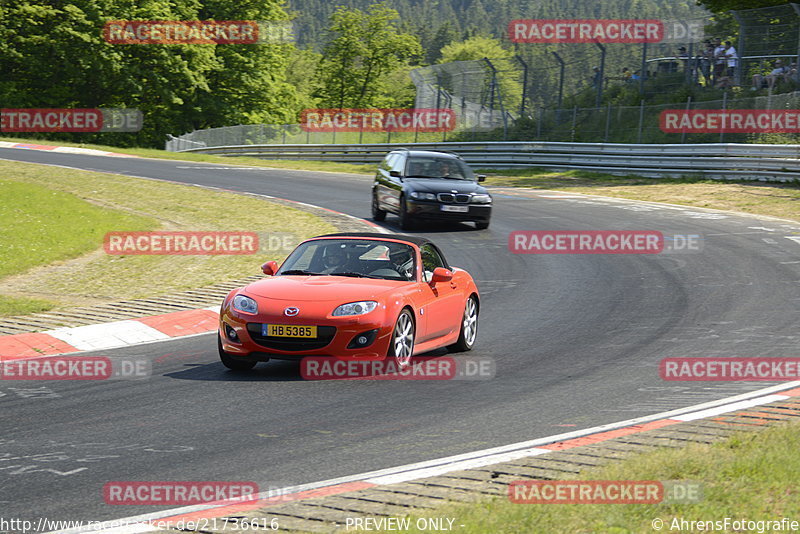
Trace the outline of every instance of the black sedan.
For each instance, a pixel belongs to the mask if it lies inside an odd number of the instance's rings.
[[[478,182],[484,181],[485,177],[481,175],[476,176],[466,163],[454,153],[400,149],[389,153],[379,166],[372,189],[372,218],[377,221],[383,221],[388,213],[398,214],[400,221],[400,227],[405,230],[413,229],[420,220],[472,221],[478,230],[489,227],[492,205],[492,197]]]

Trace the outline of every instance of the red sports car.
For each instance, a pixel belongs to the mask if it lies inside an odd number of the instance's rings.
[[[232,370],[247,370],[272,358],[293,360],[308,356],[327,356],[357,360],[380,360],[392,357],[400,368],[408,365],[413,355],[444,347],[457,351],[471,351],[476,339],[480,298],[476,285],[468,272],[449,265],[439,249],[426,238],[374,233],[340,233],[316,237],[300,243],[279,268],[276,262],[268,262],[261,267],[269,278],[233,290],[222,303],[218,336],[219,353],[222,363]]]

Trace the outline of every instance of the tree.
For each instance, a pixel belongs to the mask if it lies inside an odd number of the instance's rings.
[[[418,38],[408,33],[402,33],[398,30],[396,20],[399,14],[384,3],[371,5],[367,12],[340,6],[331,17],[328,31],[330,39],[326,45],[317,71],[320,84],[318,95],[326,106],[337,108],[354,108],[379,107],[386,104],[385,89],[387,85],[386,76],[406,64],[410,58],[420,55],[422,51]]]
[[[698,3],[709,10],[715,13],[724,13],[730,10],[748,9],[784,5],[788,2],[779,0],[703,0]]]

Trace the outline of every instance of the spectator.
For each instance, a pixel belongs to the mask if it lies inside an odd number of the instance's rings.
[[[774,89],[775,84],[778,79],[781,78],[788,82],[787,76],[790,72],[790,69],[783,64],[782,60],[779,59],[774,62],[774,68],[768,75],[764,76],[760,73],[755,74],[753,77],[753,86],[751,90],[757,90],[765,88]]]
[[[592,83],[592,87],[596,88],[600,86],[602,82],[602,78],[601,74],[600,67],[596,66],[593,69]]]
[[[727,61],[725,55],[725,48],[720,38],[714,38],[714,45],[713,55],[714,67],[714,79],[715,81],[724,75]]]
[[[638,70],[631,75],[631,82],[637,82],[641,80],[640,71]]]
[[[689,55],[687,51],[686,47],[682,46],[678,48],[678,59],[684,60],[688,60],[689,59]]]
[[[714,47],[710,40],[705,40],[705,47],[698,52],[697,59],[700,71],[702,74],[705,85],[708,86],[709,84],[711,73],[711,67],[713,59],[713,55]]]
[[[738,62],[739,58],[736,49],[732,45],[731,41],[725,41],[725,51],[724,55],[727,60],[727,76],[732,79],[735,77],[735,71],[738,66]]]

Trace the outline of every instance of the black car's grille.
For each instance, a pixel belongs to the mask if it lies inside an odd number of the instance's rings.
[[[469,203],[471,195],[469,194],[438,193],[437,197],[440,202],[447,203],[460,203],[462,204]]]
[[[317,326],[317,338],[299,338],[266,336],[262,336],[261,331],[262,323],[248,323],[247,328],[248,332],[255,343],[265,348],[278,350],[302,352],[322,348],[328,345],[333,339],[336,333],[336,327],[330,326]]]

